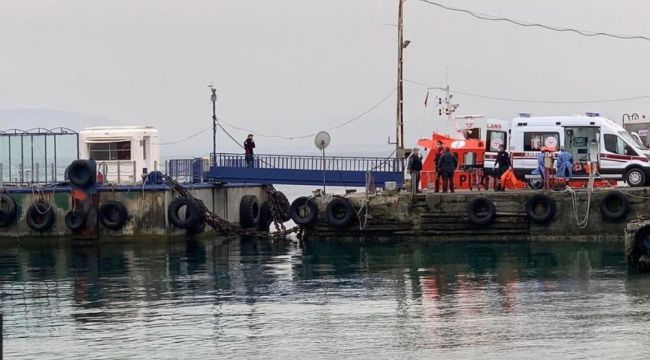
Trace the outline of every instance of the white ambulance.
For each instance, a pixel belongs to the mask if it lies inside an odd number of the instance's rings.
[[[650,150],[644,147],[621,126],[595,113],[588,113],[584,116],[533,117],[526,115],[515,118],[510,122],[509,137],[509,149],[513,169],[517,178],[523,180],[537,168],[537,157],[543,147],[550,147],[559,150],[559,146],[564,146],[567,152],[571,153],[578,170],[574,168],[573,179],[588,178],[588,174],[583,169],[590,158],[597,159],[599,172],[602,178],[623,180],[629,185],[634,187],[650,185]]]

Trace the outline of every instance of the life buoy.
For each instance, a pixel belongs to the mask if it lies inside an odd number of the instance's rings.
[[[52,208],[50,204],[42,200],[38,200],[31,205],[28,209],[26,215],[26,222],[30,228],[36,231],[43,232],[47,231],[51,229],[54,222],[54,213]]]
[[[72,184],[81,187],[83,187],[94,184],[96,181],[96,172],[95,168],[92,163],[88,160],[74,160],[68,167],[67,172],[68,178]]]
[[[16,217],[17,212],[17,208],[16,203],[12,197],[4,193],[0,195],[0,227],[6,227],[13,223]]]
[[[128,212],[125,206],[121,202],[115,201],[109,201],[99,207],[98,212],[98,217],[103,226],[109,229],[116,230],[121,229],[126,222],[128,218]]]
[[[304,226],[309,225],[313,223],[317,220],[318,214],[318,207],[315,202],[311,198],[302,196],[296,199],[291,203],[290,208],[290,216],[293,221],[298,225]]]
[[[496,211],[495,206],[493,201],[486,197],[477,197],[468,203],[468,216],[470,222],[476,225],[486,225],[492,222],[496,215]]]
[[[267,201],[261,205],[260,210],[260,219],[258,225],[258,230],[263,231],[269,231],[270,226],[273,222],[273,220],[270,203]]]
[[[75,231],[82,229],[85,224],[86,220],[86,213],[80,211],[74,210],[70,210],[66,215],[64,220],[66,225],[70,230]]]
[[[344,227],[350,224],[355,214],[354,209],[347,198],[340,198],[338,197],[333,199],[328,204],[326,210],[326,217],[328,221],[332,226],[337,227]]]
[[[529,219],[538,224],[546,224],[552,220],[555,214],[556,210],[556,204],[554,200],[547,195],[538,193],[533,195],[527,200],[526,205],[526,213]]]
[[[255,227],[259,224],[260,218],[260,207],[259,202],[257,196],[253,195],[245,195],[241,198],[239,212],[240,216],[240,226],[243,228],[250,228]]]
[[[289,221],[291,218],[290,213],[290,203],[288,199],[285,194],[279,191],[277,191],[272,194],[272,200],[277,204],[279,212],[280,220],[283,222]]]
[[[600,205],[600,211],[602,216],[607,220],[613,221],[617,221],[624,220],[630,212],[631,208],[629,200],[622,192],[618,191],[610,191],[602,198]]]
[[[178,197],[171,202],[168,208],[168,220],[176,227],[182,229],[190,229],[198,224],[202,217],[201,207],[199,203],[189,198],[182,197]],[[184,216],[180,215],[181,210],[184,210]]]

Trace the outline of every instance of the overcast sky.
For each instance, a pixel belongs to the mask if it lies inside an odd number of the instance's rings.
[[[178,140],[211,126],[210,81],[218,90],[218,115],[230,124],[255,130],[259,153],[315,151],[312,138],[291,141],[262,137],[266,134],[302,135],[333,127],[369,109],[396,87],[396,26],[397,0],[150,0],[0,0],[0,129],[34,125],[9,116],[17,110],[55,110],[88,115],[87,123],[74,122],[75,126],[137,124],[158,126],[164,143]],[[405,2],[405,38],[412,42],[405,52],[404,78],[437,86],[446,85],[470,93],[509,98],[549,100],[591,100],[650,95],[650,41],[593,38],[479,20],[463,14],[446,11],[417,0]],[[647,18],[650,13],[650,3],[642,1],[580,0],[564,1],[468,0],[439,2],[490,14],[559,26],[616,33],[650,36]],[[650,113],[650,100],[597,104],[561,105],[493,101],[458,95],[460,114],[481,114],[495,118],[509,118],[521,111],[552,115],[600,111],[617,121],[626,112]],[[367,150],[389,153],[393,148],[385,143],[388,136],[394,137],[395,95],[360,120],[332,132],[332,151]],[[441,120],[423,106],[426,89],[410,83],[405,85],[406,145],[426,136]],[[204,154],[212,148],[210,130],[188,141],[163,147],[166,154]],[[222,151],[241,151],[220,131],[218,147]],[[42,127],[61,126],[60,115],[48,121],[41,117],[36,119]],[[242,141],[247,132],[232,129],[233,136]]]

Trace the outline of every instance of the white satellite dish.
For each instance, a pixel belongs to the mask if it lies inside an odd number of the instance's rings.
[[[320,131],[316,136],[314,141],[315,145],[318,149],[323,150],[330,144],[330,140],[331,140],[330,136],[327,132],[323,131]]]

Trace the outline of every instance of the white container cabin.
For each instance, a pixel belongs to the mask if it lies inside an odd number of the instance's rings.
[[[160,162],[159,145],[159,134],[156,128],[149,126],[108,126],[84,128],[79,134],[80,159],[94,159],[97,163],[98,172],[103,174],[104,182],[123,184],[132,184],[142,180],[142,174],[158,170]]]

